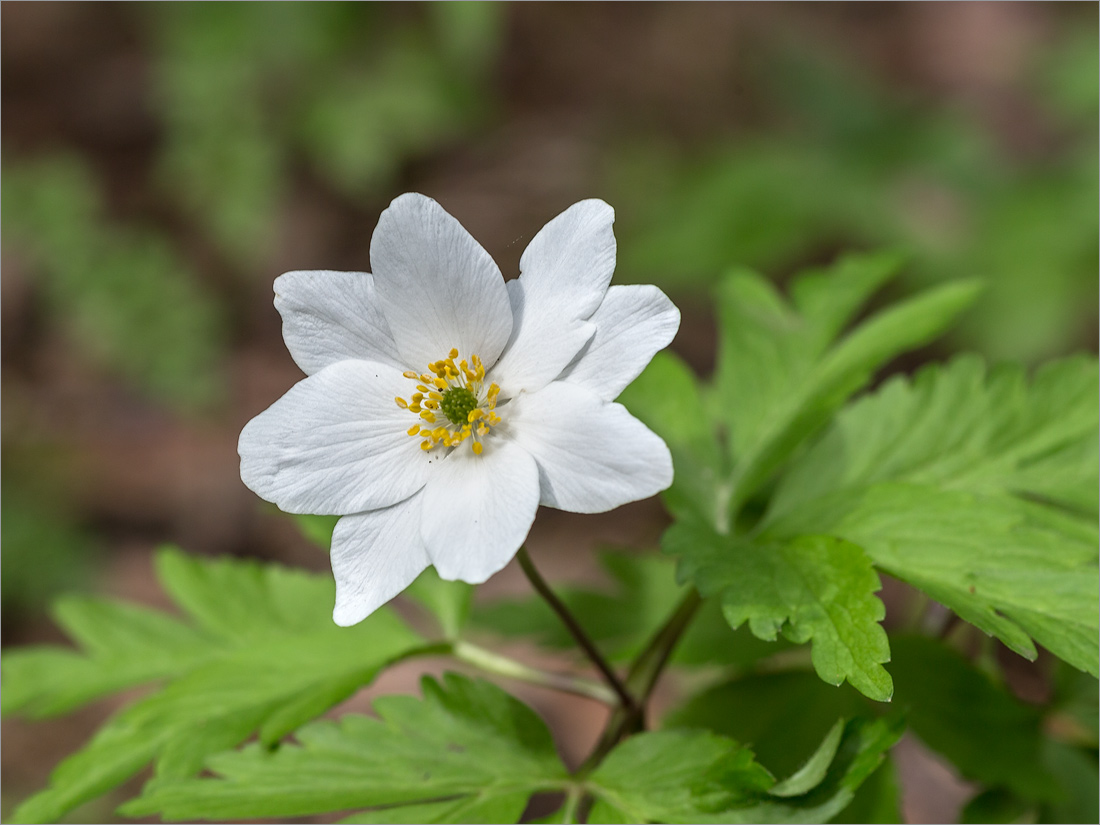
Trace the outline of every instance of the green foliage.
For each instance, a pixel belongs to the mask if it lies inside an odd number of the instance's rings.
[[[695,584],[703,595],[721,594],[725,616],[734,628],[746,621],[760,639],[774,639],[779,629],[793,642],[814,641],[813,661],[823,679],[835,684],[846,678],[869,696],[887,701],[891,694],[890,678],[881,665],[890,659],[885,635],[878,625],[885,611],[875,595],[880,583],[861,547],[825,530],[757,536],[754,523],[777,474],[850,396],[870,381],[876,370],[896,356],[933,339],[976,297],[974,283],[948,284],[876,312],[845,332],[861,307],[898,268],[896,255],[844,258],[828,270],[811,272],[793,281],[790,304],[761,277],[739,271],[728,276],[719,292],[720,342],[713,387],[698,389],[690,373],[668,357],[657,360],[624,394],[622,401],[669,442],[679,472],[666,500],[677,521],[662,541],[665,550],[681,558],[680,577]]]
[[[405,590],[405,595],[429,612],[435,619],[442,638],[453,641],[458,639],[470,616],[473,594],[473,586],[461,581],[446,581],[440,578],[433,567],[429,567]]]
[[[739,136],[683,146],[672,136],[650,135],[607,147],[610,186],[620,204],[621,271],[642,282],[655,282],[672,289],[709,285],[732,264],[783,272],[820,255],[822,249],[903,247],[912,254],[906,278],[912,287],[977,276],[989,283],[989,299],[965,320],[956,338],[992,357],[1032,361],[1066,353],[1090,338],[1097,295],[1096,41],[1068,24],[1031,75],[1035,80],[1036,128],[1058,133],[1059,151],[1042,154],[1010,152],[995,144],[977,118],[911,101],[850,65],[850,55],[829,54],[819,42],[768,49],[746,68],[767,126],[745,126]]]
[[[900,738],[901,725],[885,720],[857,720],[835,726],[809,761],[794,775],[778,784],[752,757],[751,752],[729,739],[704,731],[668,730],[634,736],[615,749],[588,780],[588,788],[597,798],[589,822],[711,822],[715,823],[827,821],[850,803],[856,789],[880,766],[885,752]]]
[[[86,575],[94,555],[95,545],[87,533],[74,524],[70,510],[55,492],[48,489],[29,490],[26,467],[16,469],[5,461],[4,469],[9,481],[0,495],[0,520],[4,525],[4,559],[2,584],[2,601],[5,614],[42,609],[49,599],[65,588],[77,588]]]
[[[25,802],[14,814],[21,821],[54,821],[66,811],[118,785],[152,761],[156,766],[155,783],[196,773],[209,754],[232,747],[255,732],[265,746],[272,746],[296,727],[350,696],[388,663],[413,652],[424,643],[385,609],[353,629],[340,629],[331,622],[332,585],[328,578],[240,561],[203,562],[166,549],[157,558],[159,580],[188,618],[187,623],[146,608],[91,599],[71,599],[58,605],[56,618],[80,646],[80,652],[54,647],[23,648],[3,656],[4,712],[43,716],[64,712],[106,693],[153,681],[167,681],[162,688],[115,715],[82,750],[62,762],[53,774],[50,787]]]
[[[219,778],[181,781],[152,790],[125,810],[138,817],[159,811],[167,819],[231,819],[272,816],[297,816],[362,807],[383,808],[366,818],[356,817],[349,821],[415,821],[448,822],[517,820],[532,792],[561,787],[567,778],[545,724],[528,708],[493,685],[450,674],[440,683],[427,678],[422,682],[423,700],[408,696],[386,696],[374,702],[378,719],[347,714],[339,722],[319,721],[297,732],[298,745],[286,745],[273,752],[256,745],[212,759],[208,765]],[[415,811],[389,810],[412,805]]]
[[[687,590],[675,581],[673,560],[657,555],[637,555],[624,552],[605,551],[599,559],[611,582],[608,588],[592,589],[581,587],[558,586],[555,591],[591,638],[600,644],[601,651],[612,661],[626,661],[637,655],[646,641],[674,609]],[[746,665],[762,657],[776,653],[777,646],[760,640],[745,631],[731,634],[718,601],[713,599],[704,602],[672,654],[672,662],[684,665]],[[524,598],[498,600],[475,608],[475,623],[489,631],[511,637],[533,639],[551,648],[572,649],[575,643],[560,619],[544,601],[532,595]]]
[[[979,359],[961,358],[947,366],[924,369],[912,382],[898,378],[842,413],[828,433],[793,466],[778,488],[765,523],[764,535],[778,537],[820,532],[839,536],[862,546],[878,567],[917,586],[1025,656],[1035,658],[1031,636],[1068,662],[1097,675],[1097,574],[1096,499],[1097,365],[1093,359],[1077,358],[1052,364],[1038,371],[1029,387],[1021,370],[1007,367],[988,374]]]
[[[82,351],[157,396],[178,405],[195,406],[213,401],[221,389],[216,364],[222,354],[223,322],[220,309],[167,239],[153,229],[116,226],[106,219],[99,185],[90,169],[76,157],[60,155],[6,169],[3,178],[4,240],[29,258],[51,311]]]
[[[813,642],[812,661],[821,679],[837,686],[846,679],[868,697],[887,702],[892,694],[892,681],[880,664],[889,660],[889,646],[880,622],[886,610],[874,593],[880,589],[880,582],[863,550],[849,542],[824,536],[802,536],[786,544],[745,542],[722,535],[704,526],[680,524],[666,532],[664,545],[667,551],[684,558],[681,574],[696,582],[702,596],[720,594],[726,619],[735,630],[747,621],[752,632],[760,639],[774,640],[780,630],[793,643]]]
[[[378,6],[290,2],[273,5],[203,3],[146,10],[159,44],[154,71],[157,107],[166,124],[166,143],[159,161],[162,184],[202,226],[237,267],[247,269],[266,261],[276,237],[280,213],[292,186],[293,153],[299,149],[332,188],[356,199],[375,195],[394,178],[403,162],[446,144],[481,120],[487,99],[481,81],[496,52],[500,12],[490,4],[472,3],[420,10],[409,14]]]
[[[857,692],[846,686],[836,688],[823,682],[807,671],[751,672],[716,685],[698,693],[668,715],[666,725],[706,728],[751,746],[764,766],[777,775],[790,775],[809,758],[817,744],[824,739],[838,718],[849,718],[865,714],[867,709]],[[790,720],[796,716],[799,724],[791,724]]]
[[[956,653],[933,640],[917,637],[894,637],[891,644],[894,656],[892,667],[898,683],[896,699],[899,705],[907,708],[910,727],[929,747],[947,757],[966,778],[980,781],[991,786],[1005,786],[1032,798],[1050,798],[1053,792],[1052,778],[1041,762],[1041,714],[1038,708],[1023,704]]]

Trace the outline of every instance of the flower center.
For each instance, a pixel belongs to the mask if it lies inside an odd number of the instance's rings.
[[[453,386],[444,391],[439,402],[440,409],[452,424],[463,425],[468,423],[468,416],[478,405],[478,401],[475,395],[468,388],[457,386]]]
[[[479,356],[472,354],[469,360],[455,361],[459,354],[458,349],[452,349],[447,358],[429,364],[427,373],[419,375],[412,371],[404,372],[405,377],[418,382],[409,400],[399,397],[394,400],[398,406],[419,416],[420,421],[407,430],[409,436],[422,438],[421,449],[428,451],[441,444],[446,447],[454,447],[469,439],[473,453],[480,455],[483,450],[483,440],[501,419],[495,410],[499,387],[494,383],[485,388],[485,368]]]

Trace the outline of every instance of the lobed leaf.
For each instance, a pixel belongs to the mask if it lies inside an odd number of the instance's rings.
[[[151,785],[142,797],[124,806],[124,812],[132,816],[160,815],[171,820],[203,818],[217,820],[275,816],[300,816],[366,806],[375,809],[344,820],[351,822],[484,822],[517,821],[531,792],[558,789],[568,780],[547,728],[533,711],[492,684],[448,673],[441,683],[427,677],[422,681],[423,699],[410,696],[384,696],[374,702],[378,719],[350,714],[337,721],[318,721],[297,731],[297,744],[287,744],[272,752],[257,745],[213,757],[207,764],[216,778],[185,778]]]
[[[664,549],[681,557],[681,572],[695,582],[702,595],[720,594],[727,622],[735,629],[746,622],[756,637],[773,641],[781,630],[786,638],[796,643],[813,642],[812,661],[820,678],[836,686],[846,679],[855,687],[874,700],[889,701],[893,683],[881,663],[889,661],[889,644],[880,623],[886,609],[874,594],[881,586],[867,556],[855,544],[824,536],[803,536],[788,542],[761,543],[721,535],[701,525],[679,522],[665,533]]]
[[[859,544],[880,568],[916,586],[1023,655],[1035,658],[1033,639],[1078,668],[1096,675],[1100,670],[1095,639],[1098,632],[1096,494],[1097,369],[1095,359],[1074,358],[1040,369],[1029,388],[1019,369],[1004,368],[988,373],[979,359],[963,357],[946,366],[924,369],[914,380],[896,379],[843,412],[828,433],[794,465],[780,484],[764,523],[764,536],[775,538],[822,532]]]
[[[391,613],[383,609],[355,628],[339,628],[331,622],[332,582],[326,577],[236,560],[207,561],[166,548],[156,557],[160,582],[192,621],[191,625],[144,608],[85,599],[62,602],[58,619],[81,644],[80,652],[50,647],[24,649],[4,656],[5,710],[40,716],[63,712],[109,692],[152,681],[169,680],[166,685],[113,716],[81,750],[64,760],[52,774],[50,787],[27,800],[13,815],[21,821],[55,821],[75,806],[120,784],[152,760],[157,768],[152,785],[198,772],[209,754],[233,747],[257,731],[264,746],[273,745],[290,731],[348,697],[390,662],[417,651],[425,643]]]
[[[826,821],[850,803],[858,787],[879,767],[887,751],[902,734],[899,722],[856,720],[841,726],[842,735],[830,732],[805,770],[779,784],[754,759],[751,752],[732,740],[706,731],[670,730],[635,735],[617,747],[588,779],[585,787],[597,797],[589,822],[688,822],[721,823]]]

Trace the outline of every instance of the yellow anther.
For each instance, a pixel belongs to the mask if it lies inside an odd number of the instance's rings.
[[[405,377],[416,382],[416,392],[410,396],[411,402],[401,398],[395,399],[399,406],[419,415],[420,421],[407,430],[408,435],[422,438],[421,448],[426,451],[440,445],[452,448],[469,439],[474,453],[481,456],[484,448],[482,441],[502,419],[495,410],[501,388],[496,384],[487,385],[485,381],[486,369],[481,357],[471,352],[465,360],[459,360],[459,350],[453,347],[446,357],[428,364],[427,372],[420,374],[410,370],[403,373]],[[442,419],[447,392],[463,390],[456,398],[466,397],[460,408],[465,410],[465,420]],[[473,408],[466,406],[469,400],[473,402]]]

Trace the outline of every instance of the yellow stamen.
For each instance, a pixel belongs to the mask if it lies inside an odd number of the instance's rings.
[[[501,389],[497,384],[485,384],[486,368],[480,356],[471,353],[466,359],[459,359],[459,350],[453,347],[445,358],[429,363],[426,372],[419,374],[410,370],[402,374],[417,385],[408,402],[404,397],[395,399],[399,406],[419,415],[420,421],[407,430],[407,435],[421,438],[421,449],[428,451],[438,446],[454,448],[469,440],[474,454],[481,455],[484,450],[483,440],[502,419],[495,411]],[[467,399],[475,404],[471,410],[467,400],[462,400],[460,409],[465,410],[465,420],[454,421],[449,417],[454,413],[448,393],[460,391],[455,399]],[[447,409],[452,410],[444,421],[443,416]]]

